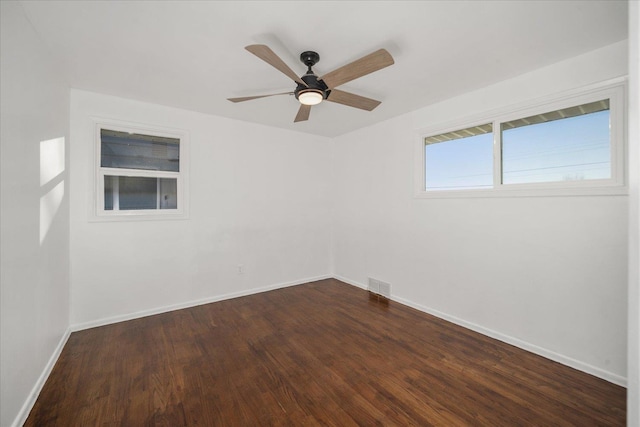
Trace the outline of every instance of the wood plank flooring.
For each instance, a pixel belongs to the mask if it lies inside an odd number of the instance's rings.
[[[325,280],[73,333],[43,389],[25,425],[34,426],[459,426],[624,426],[626,389],[393,302],[379,299],[362,290],[335,280]]]

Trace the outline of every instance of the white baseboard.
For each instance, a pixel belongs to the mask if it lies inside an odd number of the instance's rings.
[[[306,283],[327,279],[332,277],[330,274],[297,280],[289,282],[281,283],[259,288],[254,288],[237,292],[194,300],[176,304],[111,317],[99,319],[93,321],[76,324],[71,325],[71,331],[73,332],[92,328],[159,314],[182,309],[245,296],[287,287],[300,285]]]
[[[67,328],[57,345],[53,353],[49,359],[43,371],[39,377],[20,410],[11,426],[14,427],[18,427],[23,426],[27,419],[29,414],[33,407],[43,387],[58,359],[71,333],[71,329]]]
[[[403,298],[391,295],[391,300],[424,312],[479,333],[525,350],[570,367],[600,378],[612,383],[623,387],[627,387],[627,379],[624,377],[569,357],[544,348],[476,324],[425,306]],[[350,285],[367,290],[367,286],[352,280],[336,275],[335,274],[334,278]]]
[[[334,275],[335,279],[346,283],[351,285],[362,289],[366,290],[369,288],[365,285],[360,283],[346,278],[339,275]]]

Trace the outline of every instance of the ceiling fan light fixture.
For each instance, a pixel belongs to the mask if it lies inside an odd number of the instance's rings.
[[[301,91],[298,95],[298,99],[301,104],[310,106],[320,104],[324,98],[324,96],[322,92],[318,90],[307,90],[305,91]]]
[[[300,56],[300,61],[309,68],[304,75],[299,77],[281,58],[266,45],[255,44],[244,47],[245,49],[293,80],[297,85],[295,91],[276,94],[228,98],[228,100],[235,103],[277,95],[293,94],[301,105],[295,118],[294,122],[300,122],[308,120],[310,112],[312,106],[319,104],[325,99],[333,103],[337,103],[371,112],[381,102],[337,89],[336,87],[358,78],[379,70],[393,64],[394,60],[385,49],[381,49],[319,77],[314,72],[312,68],[320,59],[319,53],[312,51],[305,51]]]

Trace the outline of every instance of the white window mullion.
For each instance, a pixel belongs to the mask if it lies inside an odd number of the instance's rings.
[[[493,123],[493,161],[494,159],[493,168],[493,185],[496,189],[502,187],[502,146],[500,122],[496,120]]]

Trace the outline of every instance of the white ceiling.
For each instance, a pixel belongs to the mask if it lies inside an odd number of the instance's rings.
[[[627,0],[594,1],[551,1],[209,1],[21,1],[31,22],[60,64],[71,87],[331,137],[349,132],[439,101],[627,38]],[[382,104],[372,113],[328,102],[313,107],[309,122],[292,123],[299,105],[294,97],[286,95],[233,104],[225,98],[292,91],[296,86],[287,77],[245,50],[244,45],[266,43],[295,71],[304,74],[306,68],[297,58],[303,50],[316,50],[322,59],[313,69],[321,75],[382,47],[387,49],[395,59],[395,65],[343,85],[340,89],[380,100]]]

